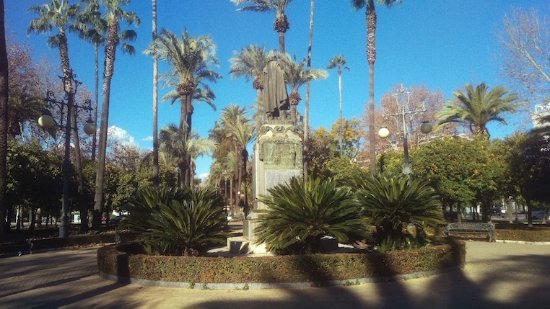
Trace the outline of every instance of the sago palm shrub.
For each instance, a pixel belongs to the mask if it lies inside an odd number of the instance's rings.
[[[375,175],[357,180],[356,202],[358,206],[362,207],[363,214],[367,217],[371,224],[377,227],[377,240],[380,247],[387,250],[422,245],[424,238],[424,227],[443,223],[443,217],[440,201],[434,189],[425,181],[411,178],[401,174],[390,177],[379,175]],[[412,224],[415,228],[408,229]]]
[[[213,190],[206,188],[180,189],[152,188],[143,188],[128,206],[129,216],[121,222],[121,227],[128,229],[131,233],[135,233],[143,243],[147,253],[174,255],[204,255],[208,249],[215,245],[224,243],[226,238],[224,231],[225,219],[223,208],[223,199]]]
[[[293,254],[316,253],[322,251],[321,240],[322,236],[332,236],[342,243],[348,243],[356,239],[361,239],[365,234],[365,227],[362,223],[360,208],[357,204],[353,203],[352,194],[348,188],[338,188],[334,182],[330,180],[311,179],[304,181],[293,177],[288,183],[278,185],[268,190],[270,196],[264,196],[260,199],[268,208],[259,211],[258,226],[255,231],[258,237],[257,242],[266,244],[266,248],[270,251],[279,254]]]

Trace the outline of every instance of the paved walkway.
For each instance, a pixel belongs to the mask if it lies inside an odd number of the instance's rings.
[[[395,282],[374,283],[348,287],[314,288],[279,290],[211,290],[146,287],[131,284],[125,285],[102,279],[96,274],[96,248],[57,251],[0,259],[0,308],[226,308],[263,308],[470,308],[528,308],[532,306],[539,308],[548,307],[550,303],[550,246],[522,244],[467,242],[467,263],[464,269],[429,277]]]

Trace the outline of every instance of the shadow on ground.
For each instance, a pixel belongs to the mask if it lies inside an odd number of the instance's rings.
[[[513,244],[467,243],[467,263],[464,268],[425,278],[374,283],[346,287],[258,290],[195,290],[175,288],[142,287],[134,284],[115,283],[101,278],[97,275],[95,253],[94,249],[45,253],[0,260],[0,287],[0,308],[133,308],[137,307],[152,308],[260,308],[264,309],[271,308],[509,308],[546,307],[550,301],[550,247]],[[296,269],[318,280],[320,275],[327,280],[333,280],[330,275],[317,273],[308,261],[309,269]]]

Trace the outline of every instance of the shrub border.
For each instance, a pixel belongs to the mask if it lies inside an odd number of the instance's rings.
[[[405,251],[393,251],[386,253],[366,253],[321,254],[302,256],[275,256],[223,258],[219,257],[171,257],[126,253],[131,250],[132,244],[109,245],[101,248],[97,252],[99,274],[103,278],[123,283],[131,283],[145,286],[172,287],[196,289],[245,289],[296,288],[327,286],[344,286],[378,282],[404,280],[429,276],[463,267],[465,259],[465,242],[451,240],[446,244]],[[429,257],[428,263],[419,263],[419,259],[409,258],[413,256]],[[173,270],[182,267],[189,271],[185,273]],[[308,268],[308,272],[291,270]],[[289,265],[302,265],[302,268],[293,268]],[[209,276],[213,268],[220,270]],[[285,270],[293,272],[285,277]],[[358,273],[358,266],[364,267]]]

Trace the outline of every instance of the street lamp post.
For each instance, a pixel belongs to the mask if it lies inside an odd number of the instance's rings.
[[[424,113],[426,110],[423,102],[422,104],[422,108],[418,109],[411,109],[409,105],[410,101],[410,91],[406,89],[401,85],[397,93],[392,95],[396,98],[397,112],[393,113],[388,113],[384,110],[383,118],[394,117],[396,121],[397,127],[399,130],[399,123],[401,120],[402,127],[401,131],[402,131],[404,161],[402,171],[403,174],[408,175],[412,173],[411,161],[410,161],[408,141],[408,135],[409,129],[406,122],[406,117],[410,115]],[[427,134],[431,132],[432,128],[431,124],[424,120],[421,126],[421,133]],[[388,129],[384,127],[379,130],[379,136],[383,138],[387,137],[390,133]],[[400,99],[406,94],[406,101]]]
[[[64,158],[62,168],[62,177],[63,181],[62,194],[62,202],[61,221],[59,229],[59,238],[67,238],[69,230],[69,201],[71,173],[70,150],[71,127],[71,116],[74,109],[83,109],[88,111],[88,119],[84,128],[85,133],[92,134],[96,131],[95,124],[91,117],[91,100],[86,100],[84,105],[81,106],[74,103],[76,92],[81,82],[75,79],[76,75],[71,74],[70,80],[66,81],[65,77],[61,77],[64,86],[67,83],[74,83],[74,90],[71,92],[66,92],[63,99],[57,99],[52,91],[48,90],[46,98],[44,99],[49,108],[58,107],[60,114],[60,120],[59,125],[54,119],[48,109],[38,120],[38,125],[46,129],[51,129],[57,126],[65,132],[64,149]],[[66,111],[66,115],[65,124],[63,118]]]

